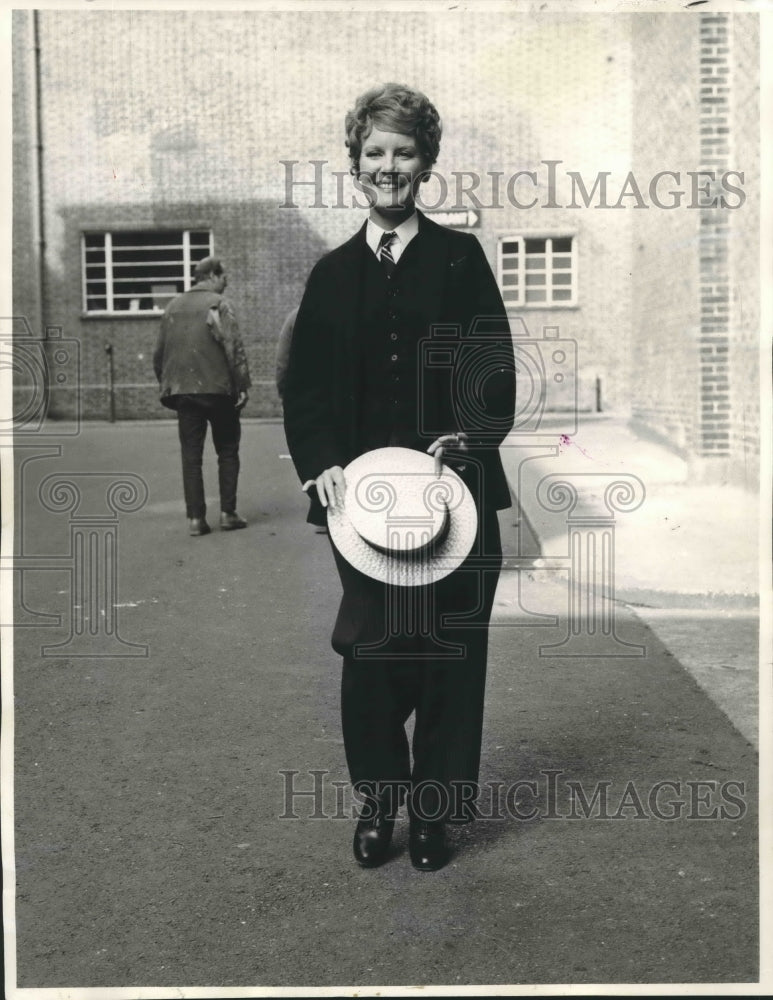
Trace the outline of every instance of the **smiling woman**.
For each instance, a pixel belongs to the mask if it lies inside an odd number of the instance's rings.
[[[497,449],[513,424],[515,362],[505,307],[481,247],[473,235],[440,227],[415,210],[416,191],[438,157],[441,128],[439,114],[424,94],[389,83],[363,94],[346,117],[346,139],[356,184],[368,195],[369,217],[356,236],[320,260],[311,272],[295,324],[284,395],[285,429],[292,459],[312,502],[309,521],[328,525],[343,595],[331,642],[343,659],[341,707],[345,753],[353,786],[365,802],[354,836],[354,857],[362,867],[375,867],[387,859],[396,809],[406,799],[410,818],[409,848],[412,865],[423,872],[439,869],[449,860],[444,823],[474,819],[481,741],[489,619],[502,557],[496,511],[512,503]],[[404,724],[415,713],[412,763]],[[415,500],[406,522],[405,499]]]

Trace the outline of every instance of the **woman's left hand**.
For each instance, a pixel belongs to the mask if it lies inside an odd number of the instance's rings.
[[[459,452],[464,452],[468,450],[467,442],[469,437],[463,432],[453,432],[439,436],[427,449],[427,452],[435,457],[435,474],[440,477],[442,470],[442,459],[445,450],[451,450]]]

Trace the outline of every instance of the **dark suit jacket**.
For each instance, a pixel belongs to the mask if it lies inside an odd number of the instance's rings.
[[[512,501],[497,448],[513,424],[515,399],[513,347],[505,310],[499,290],[479,242],[473,235],[439,226],[419,213],[425,275],[421,312],[425,318],[427,341],[420,353],[425,447],[443,432],[466,431],[470,440],[465,460],[473,465],[481,489],[475,490],[479,502],[489,509],[509,507]],[[359,370],[358,311],[365,247],[365,225],[345,243],[322,258],[312,269],[295,323],[283,401],[286,437],[301,482],[313,479],[332,465],[346,466],[358,453]],[[308,520],[324,525],[324,513],[315,500]],[[433,326],[440,328],[428,342]]]

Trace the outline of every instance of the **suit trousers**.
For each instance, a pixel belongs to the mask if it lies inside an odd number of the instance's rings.
[[[236,498],[239,468],[239,446],[241,434],[240,416],[232,397],[223,395],[200,394],[196,395],[181,395],[177,397],[178,426],[182,457],[183,488],[188,518],[203,518],[206,513],[206,507],[202,468],[203,451],[208,423],[212,430],[212,438],[218,459],[219,490],[221,511],[231,513],[236,512]]]
[[[389,603],[393,590],[405,591],[410,588],[393,588],[365,578],[334,551],[345,592],[332,642],[343,655],[341,694],[342,729],[347,763],[353,787],[362,795],[391,794],[394,808],[407,797],[409,812],[424,819],[466,822],[474,818],[481,749],[488,642],[488,628],[502,557],[497,513],[491,509],[480,518],[478,536],[472,553],[459,569],[430,588],[431,626],[421,636],[399,635],[390,626]],[[405,726],[413,712],[415,716],[411,748]]]

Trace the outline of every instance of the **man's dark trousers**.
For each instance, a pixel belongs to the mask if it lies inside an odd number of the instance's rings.
[[[183,481],[187,518],[203,518],[207,514],[202,469],[203,451],[208,422],[211,426],[213,443],[218,457],[220,504],[222,512],[231,513],[236,512],[236,497],[239,468],[239,444],[241,435],[240,416],[231,396],[209,394],[179,395],[177,401],[178,426],[182,457]]]

